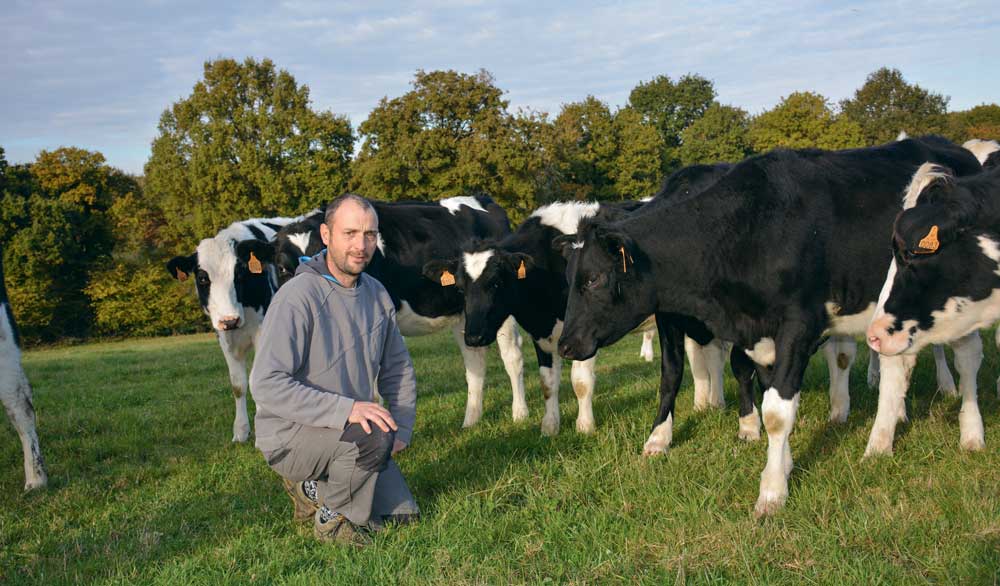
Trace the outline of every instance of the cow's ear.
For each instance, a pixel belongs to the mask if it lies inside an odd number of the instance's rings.
[[[618,272],[628,274],[632,271],[637,251],[637,247],[632,239],[623,233],[618,231],[605,229],[599,229],[597,233],[598,240],[605,246],[608,251],[615,259],[615,265]]]
[[[535,265],[532,255],[518,252],[505,255],[505,261],[510,269],[515,272],[517,279],[525,279],[528,271],[532,270]]]
[[[166,268],[172,277],[180,281],[185,281],[195,270],[197,266],[197,253],[187,256],[178,256],[173,258],[167,263]]]
[[[455,284],[455,278],[458,268],[458,261],[453,259],[451,260],[433,260],[426,263],[423,268],[423,274],[427,279],[444,286],[450,286]]]
[[[921,255],[926,255],[936,253],[940,247],[955,239],[962,230],[964,213],[952,213],[949,207],[936,204],[924,204],[904,211],[897,218],[894,232],[897,239],[910,253]]]
[[[246,263],[251,273],[259,273],[263,272],[262,263],[269,263],[273,262],[274,256],[274,244],[254,239],[248,239],[237,243],[236,250],[237,257],[241,263]]]
[[[581,241],[581,237],[577,234],[563,234],[554,238],[552,242],[552,249],[560,253],[565,257],[573,250],[574,245]]]

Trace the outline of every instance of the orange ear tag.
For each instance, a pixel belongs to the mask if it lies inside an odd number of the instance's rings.
[[[517,279],[522,280],[526,278],[526,269],[525,264],[523,260],[521,260],[520,264],[517,270]]]
[[[447,270],[444,270],[441,275],[440,280],[441,286],[451,286],[455,284],[455,279],[454,275]]]
[[[177,279],[182,282],[188,279],[188,274],[182,270],[178,268],[177,270],[176,268],[177,274]]]
[[[257,258],[253,252],[251,252],[250,257],[248,261],[248,267],[251,273],[256,274],[260,274],[264,271],[261,262]]]
[[[938,238],[938,225],[933,225],[927,235],[918,242],[918,249],[913,252],[921,254],[929,254],[937,251],[940,245]]]
[[[623,273],[627,273],[626,257],[626,253],[623,245],[620,248],[620,252],[622,257]]]

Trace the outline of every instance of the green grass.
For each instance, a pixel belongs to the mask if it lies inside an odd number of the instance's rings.
[[[588,438],[574,432],[575,400],[564,368],[562,432],[546,439],[537,431],[543,408],[533,354],[525,343],[526,381],[532,418],[522,425],[510,422],[510,390],[495,350],[491,351],[484,420],[474,429],[461,430],[465,397],[462,364],[448,334],[408,339],[419,377],[418,419],[414,445],[398,458],[424,512],[420,524],[389,530],[363,551],[347,551],[315,542],[309,530],[292,524],[290,502],[254,447],[230,444],[233,409],[223,358],[214,337],[203,335],[97,344],[26,352],[25,367],[34,387],[40,436],[50,478],[49,489],[24,495],[20,446],[10,424],[0,424],[0,584],[471,584],[608,583],[693,584],[995,584],[1000,570],[1000,422],[995,388],[998,356],[991,343],[979,377],[987,450],[971,455],[958,450],[958,400],[936,394],[932,359],[922,356],[907,403],[911,422],[898,428],[894,457],[861,461],[877,398],[865,385],[866,351],[852,373],[852,413],[846,425],[827,424],[826,365],[815,356],[807,375],[792,446],[795,462],[787,508],[773,518],[757,522],[752,515],[767,443],[738,441],[734,381],[727,379],[727,410],[693,414],[689,380],[679,400],[673,447],[666,457],[649,461],[639,454],[657,405],[658,368],[637,359],[639,339],[633,335],[600,355],[595,410],[598,432]]]

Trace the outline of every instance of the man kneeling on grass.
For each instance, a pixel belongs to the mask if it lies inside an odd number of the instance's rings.
[[[327,249],[299,266],[295,277],[281,288],[272,301],[263,324],[251,376],[251,390],[256,406],[256,445],[263,453],[269,466],[283,477],[286,490],[293,500],[295,520],[312,521],[318,539],[363,546],[369,539],[368,531],[380,529],[386,522],[406,522],[418,516],[418,507],[392,456],[409,444],[415,419],[416,394],[414,368],[396,324],[393,302],[381,283],[363,272],[375,252],[378,229],[377,213],[363,197],[346,193],[328,205],[320,235]],[[388,410],[376,402],[376,391],[386,400]]]

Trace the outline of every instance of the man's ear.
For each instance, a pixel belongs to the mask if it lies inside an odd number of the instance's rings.
[[[427,262],[423,268],[423,273],[424,277],[443,286],[450,286],[455,284],[455,280],[458,269],[458,259],[450,260],[432,260]]]
[[[247,265],[251,273],[259,274],[263,272],[263,268],[262,263],[269,263],[273,262],[274,256],[274,244],[254,239],[247,239],[238,243],[236,247],[236,254],[239,261]]]
[[[505,255],[505,261],[511,270],[514,271],[518,279],[522,279],[526,278],[527,272],[534,268],[535,264],[532,256],[524,253],[517,252]]]
[[[180,281],[184,281],[196,270],[197,264],[197,253],[187,256],[178,256],[173,258],[167,263],[166,268],[172,277]]]

